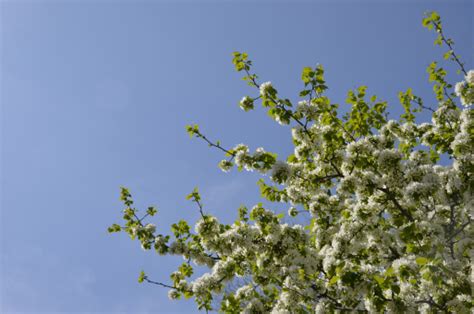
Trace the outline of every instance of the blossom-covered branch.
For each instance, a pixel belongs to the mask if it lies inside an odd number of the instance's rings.
[[[226,159],[218,163],[223,172],[229,172],[235,165],[239,170],[256,171],[263,176],[258,182],[262,197],[268,201],[249,208],[241,206],[233,223],[223,223],[216,217],[205,212],[197,188],[186,197],[197,205],[200,215],[193,227],[184,219],[172,225],[170,234],[158,233],[154,224],[144,222],[156,214],[155,207],[149,207],[142,216],[135,207],[129,191],[123,187],[121,197],[124,204],[124,225],[115,224],[108,228],[110,232],[125,232],[133,239],[137,239],[144,250],[154,249],[158,254],[181,256],[185,261],[170,276],[171,284],[152,281],[143,272],[138,279],[169,289],[170,299],[195,298],[198,309],[208,311],[215,310],[225,313],[311,313],[356,312],[384,313],[417,312],[427,313],[438,312],[465,313],[472,311],[473,305],[474,211],[474,70],[467,71],[453,48],[453,42],[445,36],[439,16],[435,12],[423,19],[423,25],[438,30],[437,43],[448,45],[450,59],[462,69],[463,77],[455,86],[447,81],[447,71],[436,62],[431,63],[427,70],[437,102],[429,107],[410,88],[398,94],[403,113],[397,118],[388,113],[388,103],[368,94],[366,85],[347,92],[346,102],[349,107],[344,116],[325,93],[327,88],[322,65],[304,68],[301,77],[305,88],[297,95],[302,99],[295,103],[278,95],[277,89],[269,82],[259,83],[246,53],[234,52],[233,62],[237,71],[245,73],[244,80],[258,91],[258,96],[244,96],[238,105],[245,111],[252,110],[258,102],[278,124],[289,126],[294,147],[292,154],[283,158],[260,147],[253,151],[243,143],[228,149],[204,136],[196,125],[186,127],[189,134],[202,139],[209,145],[225,153]],[[273,201],[288,206],[288,215],[271,210]],[[429,122],[419,123],[418,113],[423,110],[432,117]],[[306,213],[308,223],[301,225],[297,216]],[[203,274],[194,274],[195,267],[208,270]]]

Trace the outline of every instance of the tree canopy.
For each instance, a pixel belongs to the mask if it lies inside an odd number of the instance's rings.
[[[345,115],[326,95],[327,88],[322,65],[304,68],[301,77],[304,87],[296,104],[280,95],[276,87],[269,82],[262,83],[252,69],[252,63],[246,53],[234,52],[233,63],[237,71],[244,73],[243,79],[256,90],[256,96],[244,96],[238,105],[247,112],[260,102],[274,121],[290,127],[295,152],[284,159],[260,147],[253,151],[243,144],[230,148],[208,138],[197,125],[188,125],[187,130],[191,137],[199,138],[225,155],[219,166],[225,173],[234,169],[260,172],[263,178],[258,183],[262,197],[271,202],[288,204],[288,218],[307,214],[309,223],[305,225],[283,223],[284,216],[259,203],[252,208],[239,207],[234,224],[224,224],[216,217],[206,213],[197,188],[186,197],[196,205],[201,217],[193,227],[185,219],[171,225],[171,234],[160,233],[153,224],[146,221],[158,212],[150,206],[143,215],[134,206],[131,194],[127,188],[121,188],[121,199],[124,203],[123,224],[112,224],[110,232],[125,232],[146,250],[155,250],[158,254],[183,256],[184,261],[166,283],[154,281],[142,271],[138,282],[147,282],[169,288],[169,299],[194,298],[198,308],[205,311],[215,310],[227,313],[321,313],[337,311],[372,312],[467,312],[473,308],[472,289],[474,270],[472,263],[474,249],[472,221],[474,216],[473,180],[474,120],[474,70],[468,71],[454,50],[454,41],[445,35],[439,15],[432,11],[423,20],[423,26],[436,32],[435,43],[448,49],[443,58],[451,61],[463,78],[455,86],[446,80],[447,71],[437,62],[432,62],[427,70],[437,102],[434,106],[426,103],[411,88],[399,93],[399,100],[405,112],[395,120],[389,115],[387,102],[368,95],[366,85],[349,91],[346,101],[351,107]],[[431,122],[419,123],[417,117],[421,113],[431,116]],[[207,269],[203,276],[193,276],[195,267]]]

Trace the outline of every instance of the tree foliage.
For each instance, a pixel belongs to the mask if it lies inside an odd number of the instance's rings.
[[[344,311],[367,312],[466,312],[473,308],[472,289],[474,270],[472,263],[474,248],[472,222],[474,215],[473,185],[474,115],[472,107],[474,100],[474,70],[468,72],[453,48],[454,42],[445,36],[438,13],[429,13],[423,20],[423,25],[437,34],[435,43],[449,48],[443,58],[452,60],[464,79],[453,87],[446,79],[447,71],[436,62],[431,63],[427,70],[438,103],[434,107],[426,105],[411,88],[398,94],[404,112],[397,120],[389,119],[388,104],[375,96],[368,97],[365,85],[348,92],[346,101],[351,107],[345,115],[341,115],[337,107],[325,94],[327,88],[322,65],[304,68],[301,76],[304,86],[297,104],[281,96],[270,82],[260,83],[247,54],[235,52],[232,60],[237,71],[244,73],[244,80],[259,93],[255,96],[245,96],[240,102],[241,109],[250,111],[258,101],[276,122],[290,126],[295,152],[284,160],[260,147],[253,152],[243,143],[230,149],[208,139],[195,124],[186,128],[190,136],[199,138],[226,154],[219,166],[225,173],[235,168],[261,172],[262,178],[258,183],[263,197],[268,201],[288,204],[288,219],[306,213],[310,217],[308,225],[282,223],[282,216],[259,203],[252,208],[240,207],[234,224],[223,224],[215,217],[204,212],[198,188],[186,197],[196,204],[201,216],[193,228],[184,219],[172,225],[170,235],[158,233],[154,224],[144,222],[157,212],[152,206],[140,218],[128,190],[122,187],[121,198],[125,206],[122,225],[114,224],[109,229],[110,233],[124,231],[133,239],[137,239],[145,250],[153,249],[161,255],[179,255],[186,261],[170,276],[170,283],[154,282],[142,271],[138,280],[168,287],[170,299],[194,298],[200,310],[216,310],[227,313],[295,313]],[[421,112],[431,115],[431,123],[417,123],[417,115]],[[193,276],[195,266],[209,269],[203,276]],[[225,289],[231,283],[236,289]]]

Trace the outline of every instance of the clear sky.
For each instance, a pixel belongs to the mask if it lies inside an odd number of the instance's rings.
[[[233,172],[225,175],[215,166],[223,155],[197,140],[190,140],[185,131],[185,124],[198,123],[204,133],[228,146],[244,142],[253,149],[262,146],[285,157],[291,150],[289,129],[273,123],[261,109],[245,114],[237,105],[242,95],[256,95],[232,68],[231,53],[236,50],[248,52],[262,80],[272,82],[282,94],[295,101],[302,86],[300,75],[302,67],[320,63],[325,66],[331,99],[342,104],[348,90],[363,84],[369,87],[368,92],[390,101],[390,112],[400,113],[396,93],[411,87],[429,102],[433,100],[425,70],[431,60],[440,59],[444,50],[433,46],[434,35],[421,27],[421,18],[426,10],[437,10],[443,18],[446,32],[455,40],[457,49],[469,68],[473,68],[473,1],[212,1],[17,1],[2,1],[0,5],[1,47],[0,83],[1,111],[1,313],[51,312],[150,313],[195,312],[193,303],[168,301],[166,289],[136,282],[142,268],[155,280],[169,282],[168,276],[182,261],[178,258],[162,258],[152,251],[144,252],[124,234],[109,235],[105,228],[121,219],[120,186],[129,187],[139,207],[158,205],[159,213],[154,221],[162,232],[168,232],[170,224],[184,218],[195,222],[199,212],[184,197],[197,185],[202,192],[205,210],[230,221],[240,203],[251,206],[260,200],[255,174]]]

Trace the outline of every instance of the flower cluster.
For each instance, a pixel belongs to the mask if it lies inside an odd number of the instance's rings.
[[[469,106],[473,104],[474,104],[474,70],[470,70],[465,76],[465,80],[460,82],[456,83],[455,88],[455,92],[456,96],[460,97],[461,103],[465,106]]]
[[[266,82],[261,84],[259,89],[261,97],[265,97],[270,94],[271,94],[273,90],[274,90],[271,82]]]
[[[251,98],[247,96],[243,97],[239,104],[242,110],[247,111],[248,111],[254,108],[254,100]]]

